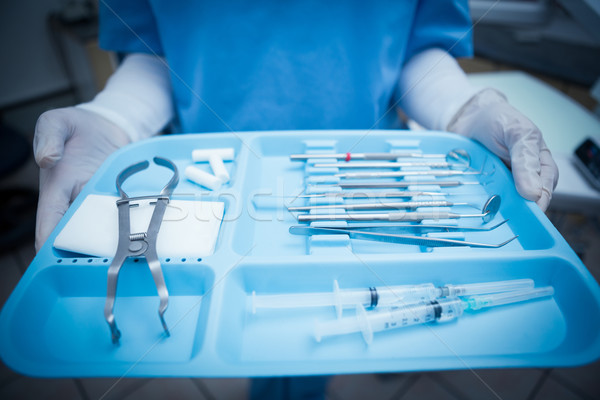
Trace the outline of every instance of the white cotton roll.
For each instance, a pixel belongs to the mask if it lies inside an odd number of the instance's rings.
[[[208,159],[209,163],[214,175],[222,181],[223,184],[229,181],[230,177],[221,157],[215,154],[211,154]]]
[[[234,148],[214,148],[212,149],[196,149],[192,151],[192,158],[194,162],[208,161],[210,156],[213,155],[220,156],[221,160],[225,160],[230,161],[234,159],[235,153]]]
[[[209,189],[215,190],[221,187],[222,182],[219,178],[196,167],[192,166],[187,166],[184,172],[186,178],[197,184],[205,187]]]

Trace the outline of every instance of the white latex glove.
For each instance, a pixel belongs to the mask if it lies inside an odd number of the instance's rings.
[[[431,47],[412,57],[403,67],[398,86],[399,104],[408,116],[427,129],[451,131],[479,141],[486,147],[510,165],[518,192],[525,198],[536,202],[544,212],[547,208],[558,179],[558,170],[538,128],[528,119],[510,105],[502,94],[494,90],[477,88],[471,85],[466,76],[454,58],[444,50]]]
[[[478,141],[498,156],[511,167],[517,191],[525,198],[536,202],[543,212],[547,209],[558,180],[558,169],[544,141],[540,130],[527,118],[509,104],[501,93],[493,89],[484,89],[468,101],[457,113],[448,125],[448,131],[455,132]]]
[[[131,139],[121,128],[96,113],[74,107],[46,111],[38,119],[33,143],[35,159],[40,168],[40,192],[36,224],[36,250],[39,250],[45,241],[83,187],[106,158],[115,150],[129,143]]]
[[[168,67],[160,58],[142,54],[135,54],[127,57],[109,80],[104,90],[91,102],[72,107],[48,111],[41,115],[36,126],[34,141],[34,157],[40,168],[40,191],[36,227],[36,250],[39,250],[80,191],[109,154],[126,144],[157,134],[171,119],[174,113]]]

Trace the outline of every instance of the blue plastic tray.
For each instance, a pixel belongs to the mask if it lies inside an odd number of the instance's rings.
[[[0,314],[0,354],[5,363],[22,373],[40,376],[192,376],[215,377],[324,374],[502,367],[569,366],[590,362],[600,356],[600,290],[592,276],[535,204],[522,199],[515,191],[511,175],[498,159],[475,142],[442,132],[372,131],[296,131],[166,136],[131,145],[113,154],[91,179],[25,273]],[[292,153],[416,151],[426,153],[444,153],[459,147],[471,153],[473,169],[483,169],[484,175],[441,179],[479,182],[442,190],[452,193],[451,200],[464,199],[480,205],[492,194],[502,195],[502,207],[492,223],[506,219],[510,221],[493,232],[463,234],[462,239],[496,243],[518,234],[518,239],[499,249],[457,248],[430,248],[356,240],[341,236],[304,237],[288,234],[288,228],[298,222],[286,209],[291,197],[315,189],[307,184],[337,170],[318,171],[307,163],[289,161]],[[158,297],[145,261],[129,260],[121,271],[115,313],[123,335],[119,346],[113,345],[103,314],[109,259],[91,258],[53,249],[54,238],[89,193],[116,195],[115,176],[129,164],[161,155],[174,161],[182,172],[191,163],[192,148],[235,147],[236,159],[226,164],[233,179],[217,192],[210,192],[182,178],[173,197],[225,201],[225,214],[214,254],[204,258],[165,258],[161,260],[171,300],[165,316],[172,336],[165,338],[157,315]],[[359,334],[334,338],[318,343],[313,338],[314,320],[335,318],[334,310],[306,309],[249,313],[247,298],[254,290],[260,294],[329,291],[335,278],[343,288],[426,283],[467,283],[531,277],[538,286],[553,285],[555,297],[468,313],[454,322],[422,325],[376,334],[373,343],[367,347]],[[157,193],[169,176],[169,170],[155,166],[126,182],[129,195]],[[477,225],[482,221],[466,219],[441,222]],[[474,211],[453,207],[452,212]]]

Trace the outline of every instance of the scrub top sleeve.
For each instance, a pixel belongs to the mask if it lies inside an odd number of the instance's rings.
[[[112,51],[126,53],[146,53],[163,56],[163,51],[161,42],[152,8],[148,0],[104,0],[99,3],[99,43],[101,48]]]
[[[426,49],[434,47],[443,49],[456,57],[469,57],[473,55],[472,31],[472,24],[469,12],[468,0],[419,0],[410,35],[408,39],[405,63],[413,56]]]

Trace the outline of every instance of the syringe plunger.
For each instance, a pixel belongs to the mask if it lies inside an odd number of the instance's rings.
[[[334,279],[333,292],[287,294],[257,295],[253,291],[251,299],[251,309],[254,314],[258,308],[294,308],[335,306],[337,317],[341,317],[344,308],[353,307],[361,303],[365,308],[370,308],[398,303],[413,303],[433,299],[440,295],[440,290],[430,283],[415,285],[406,285],[382,287],[373,287],[361,289],[340,289],[337,280]]]

